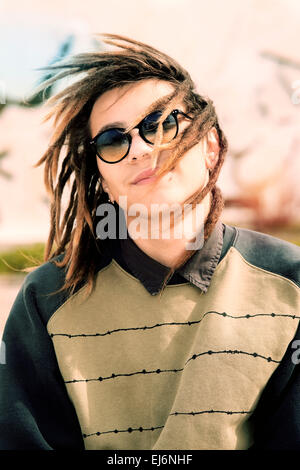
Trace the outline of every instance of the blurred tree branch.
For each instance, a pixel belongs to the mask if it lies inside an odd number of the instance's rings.
[[[261,51],[261,56],[265,58],[269,59],[275,62],[280,65],[282,65],[289,66],[295,68],[300,69],[300,62],[288,58],[272,52],[267,51],[263,51],[262,53]]]
[[[11,179],[13,175],[5,170],[4,170],[0,167],[0,176],[5,178],[7,179]],[[0,153],[0,161],[5,157],[7,156],[9,152],[7,151],[3,151],[1,152]]]

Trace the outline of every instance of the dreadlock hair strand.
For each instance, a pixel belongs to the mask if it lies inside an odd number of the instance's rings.
[[[87,295],[93,290],[99,258],[105,255],[107,248],[105,241],[97,239],[95,235],[96,210],[98,205],[108,201],[107,195],[103,190],[95,155],[90,145],[89,118],[96,99],[107,91],[147,79],[156,79],[170,82],[174,88],[174,92],[153,104],[153,109],[163,109],[152,153],[157,156],[159,151],[166,148],[173,149],[171,157],[157,173],[158,179],[171,169],[186,152],[207,135],[212,128],[216,129],[219,139],[219,158],[206,186],[191,196],[186,202],[191,202],[194,206],[210,193],[211,205],[204,229],[204,239],[209,237],[219,217],[223,207],[223,200],[220,190],[215,186],[227,149],[227,140],[219,125],[212,101],[197,94],[193,82],[187,71],[180,66],[174,59],[152,47],[119,35],[107,34],[101,36],[106,44],[113,46],[113,50],[86,53],[78,55],[43,69],[51,72],[51,77],[38,88],[37,93],[62,79],[75,77],[76,81],[49,99],[47,104],[53,107],[44,120],[54,119],[54,131],[49,147],[35,166],[44,165],[44,181],[51,201],[49,238],[45,249],[44,260],[53,262],[58,266],[66,270],[65,282],[60,290],[70,290],[71,294],[77,286],[87,284]],[[162,144],[162,123],[165,118],[181,101],[185,104],[187,111],[193,118],[188,127],[168,145]],[[194,252],[189,251],[181,257],[165,279],[164,286],[174,270],[185,262]],[[62,200],[68,185],[69,197],[67,205],[63,213]],[[136,123],[129,124],[128,132],[143,118],[139,116]],[[53,259],[62,254],[61,260]]]

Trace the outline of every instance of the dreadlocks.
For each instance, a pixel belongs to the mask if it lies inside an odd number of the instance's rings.
[[[94,101],[106,91],[142,80],[152,78],[168,81],[173,85],[175,92],[162,101],[164,111],[161,117],[161,122],[180,96],[194,118],[192,122],[176,140],[169,145],[174,148],[171,157],[159,171],[158,176],[163,175],[173,167],[181,156],[203,138],[214,127],[218,132],[220,150],[218,162],[211,172],[208,184],[185,202],[192,203],[194,207],[211,191],[211,208],[204,227],[204,240],[209,237],[219,217],[223,207],[223,200],[220,190],[215,186],[227,149],[227,141],[219,125],[213,104],[209,99],[205,99],[194,91],[194,85],[189,74],[172,58],[150,46],[118,35],[104,35],[104,43],[114,46],[113,50],[79,54],[64,62],[47,67],[54,75],[42,85],[45,89],[61,78],[75,76],[78,80],[55,95],[47,102],[54,107],[44,120],[54,117],[54,131],[49,147],[35,166],[45,163],[44,176],[45,184],[51,198],[51,213],[50,232],[44,255],[44,261],[52,260],[57,266],[66,268],[65,284],[62,289],[70,289],[71,294],[77,285],[85,281],[88,285],[88,293],[92,291],[99,258],[105,254],[104,240],[97,240],[95,234],[95,222],[97,205],[107,201],[107,195],[103,190],[93,150],[89,144],[90,138],[88,124]],[[185,253],[165,279],[164,287],[172,273],[193,255],[194,251],[190,250]],[[67,183],[70,188],[68,204],[62,215],[62,196]],[[161,144],[158,138],[154,146],[154,151],[159,151]],[[52,259],[64,252],[63,259],[59,261]]]

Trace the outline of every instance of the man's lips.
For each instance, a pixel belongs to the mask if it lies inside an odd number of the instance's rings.
[[[148,169],[149,170],[145,170],[142,172],[135,178],[131,184],[135,184],[142,183],[143,181],[147,182],[155,179],[155,175],[157,171],[157,168],[156,170]]]

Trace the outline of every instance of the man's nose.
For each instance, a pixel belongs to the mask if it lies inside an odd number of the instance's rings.
[[[153,150],[153,145],[146,142],[140,135],[138,129],[133,129],[131,133],[132,140],[131,143],[130,150],[127,156],[127,157],[130,161],[135,160],[137,160],[151,154]]]

